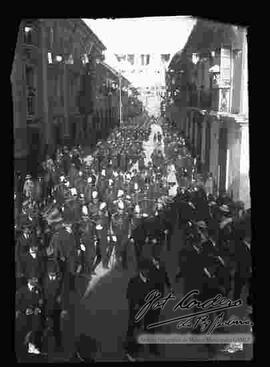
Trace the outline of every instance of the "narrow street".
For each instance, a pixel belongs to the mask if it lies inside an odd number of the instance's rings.
[[[189,16],[176,15],[172,17],[97,19],[66,18],[52,19],[24,19],[19,23],[10,78],[13,103],[14,172],[13,176],[15,289],[15,356],[17,363],[72,363],[162,361],[253,360],[253,303],[255,299],[252,289],[251,201],[250,190],[247,28]],[[164,343],[139,342],[137,336],[143,333],[164,338]],[[145,314],[138,321],[138,313],[144,308]],[[148,301],[152,290],[156,299]],[[179,340],[175,342],[167,339],[174,336]]]
[[[97,275],[89,282],[84,296],[80,303],[77,314],[78,332],[86,335],[95,341],[97,349],[95,357],[97,361],[121,361],[125,359],[123,347],[127,331],[128,315],[128,303],[125,296],[129,279],[134,276],[134,272],[123,272],[114,268],[110,269],[104,269],[100,266],[97,270]],[[184,295],[183,278],[175,282],[175,275],[177,272],[179,253],[184,246],[183,233],[176,226],[171,239],[171,248],[169,252],[163,251],[161,259],[164,263],[177,299],[181,299]],[[209,360],[208,350],[205,346],[178,344],[166,344],[160,346],[162,353],[158,360]],[[151,125],[151,133],[148,141],[143,144],[145,151],[147,164],[155,147],[153,139],[155,132],[160,131],[163,137],[162,128],[158,125]],[[216,355],[211,358],[221,360],[230,360],[230,357],[221,352],[221,346],[218,346]],[[160,328],[160,333],[176,333],[175,324],[171,324]],[[175,314],[167,307],[161,316],[161,320],[175,317]],[[141,356],[143,360],[152,360],[158,358],[149,354],[147,348]],[[245,306],[243,310],[238,311],[233,314],[239,317],[245,315]],[[247,354],[244,358],[249,359],[253,352],[248,347]],[[182,329],[181,332],[186,332],[186,329]],[[237,358],[242,359],[242,354]],[[246,332],[250,331],[247,327]]]

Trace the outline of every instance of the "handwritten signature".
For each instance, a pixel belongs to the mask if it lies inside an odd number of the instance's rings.
[[[223,327],[229,327],[235,325],[241,326],[242,325],[247,325],[251,326],[254,324],[249,320],[242,320],[238,319],[230,320],[224,320],[224,311],[231,309],[240,307],[244,302],[240,299],[234,301],[219,294],[212,298],[202,301],[195,298],[191,298],[192,296],[200,294],[199,290],[192,290],[185,295],[173,308],[173,312],[180,310],[190,310],[195,307],[197,310],[185,315],[181,315],[173,318],[156,322],[148,325],[147,328],[148,330],[173,323],[177,323],[177,328],[195,328],[199,327],[202,332],[207,330],[207,334],[211,334],[216,328]],[[140,322],[150,310],[155,310],[159,309],[164,310],[165,306],[171,301],[176,300],[176,298],[171,291],[167,296],[161,298],[161,294],[158,290],[153,290],[148,293],[144,300],[145,304],[139,309],[135,316],[135,322]],[[213,320],[209,319],[209,314],[218,313]]]

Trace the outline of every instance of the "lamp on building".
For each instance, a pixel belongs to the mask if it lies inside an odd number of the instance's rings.
[[[61,62],[63,58],[61,57],[63,56],[57,55],[55,58],[55,59],[57,62]]]

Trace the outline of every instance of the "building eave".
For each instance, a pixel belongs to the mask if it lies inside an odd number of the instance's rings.
[[[75,20],[78,25],[88,32],[89,35],[94,39],[96,43],[100,48],[103,52],[104,51],[107,49],[106,47],[93,31],[91,29],[82,19],[77,19]]]

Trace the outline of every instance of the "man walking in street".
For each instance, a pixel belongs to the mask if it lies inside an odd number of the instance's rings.
[[[136,322],[136,315],[145,302],[146,297],[152,289],[152,283],[150,280],[150,270],[152,265],[151,260],[145,259],[140,262],[139,268],[140,269],[138,274],[134,277],[130,279],[127,290],[126,296],[128,300],[129,310],[128,327],[125,346],[126,356],[129,361],[135,361],[140,351],[140,346],[136,339],[138,332],[143,330],[147,325],[144,318],[140,322]]]

